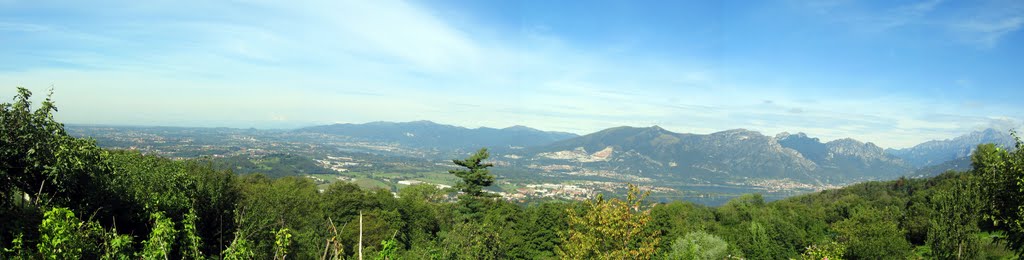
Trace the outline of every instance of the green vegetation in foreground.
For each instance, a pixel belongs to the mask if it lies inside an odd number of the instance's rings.
[[[90,140],[69,137],[51,115],[56,109],[48,98],[40,108],[32,109],[28,90],[21,89],[13,102],[0,106],[0,259],[341,259],[358,257],[361,224],[363,257],[375,259],[570,259],[593,258],[616,259],[894,259],[1014,259],[1024,253],[1024,148],[1012,152],[982,144],[972,157],[973,171],[949,172],[933,178],[870,182],[766,203],[759,194],[742,195],[717,208],[679,201],[651,205],[645,199],[647,194],[632,186],[624,199],[597,199],[581,202],[547,202],[522,206],[499,200],[483,190],[493,184],[485,149],[454,163],[462,167],[450,172],[460,193],[442,191],[431,185],[413,185],[399,189],[397,198],[388,190],[362,186],[382,186],[371,181],[359,185],[347,182],[319,184],[306,177],[271,177],[261,174],[238,175],[207,160],[174,160],[127,151],[112,151],[99,148]],[[282,162],[270,160],[254,168]]]

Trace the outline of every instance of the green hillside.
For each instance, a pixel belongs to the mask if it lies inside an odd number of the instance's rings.
[[[975,167],[966,172],[948,172],[931,178],[870,182],[766,203],[758,193],[741,196],[715,208],[680,201],[652,204],[645,201],[644,187],[631,186],[629,194],[612,194],[581,202],[556,201],[522,206],[502,200],[480,189],[492,185],[486,149],[457,162],[460,193],[427,185],[404,186],[395,197],[390,190],[368,188],[376,183],[336,181],[321,190],[311,178],[291,176],[276,178],[261,174],[238,175],[205,159],[175,160],[129,151],[103,150],[90,140],[69,137],[53,117],[54,105],[48,100],[33,109],[28,90],[21,89],[14,101],[0,106],[0,259],[356,259],[358,252],[372,259],[651,259],[934,259],[1014,259],[1024,251],[1024,150],[1009,152],[992,145],[979,146],[972,158]],[[302,171],[302,165],[286,166],[288,160],[307,162],[300,158],[282,157],[252,164],[251,168],[273,172],[279,169]]]

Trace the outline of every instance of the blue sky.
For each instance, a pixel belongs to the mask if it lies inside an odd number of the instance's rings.
[[[1024,2],[1020,1],[617,1],[108,1],[0,1],[0,83],[2,96],[13,97],[15,86],[24,86],[41,94],[52,85],[59,110],[58,119],[68,123],[279,128],[341,122],[398,121],[426,120],[469,127],[502,127],[518,125],[583,134],[620,125],[644,126],[657,125],[676,132],[706,133],[742,127],[771,135],[784,131],[801,132],[827,140],[849,137],[887,147],[907,147],[927,140],[949,138],[986,127],[1019,128],[1024,110],[1024,33]]]

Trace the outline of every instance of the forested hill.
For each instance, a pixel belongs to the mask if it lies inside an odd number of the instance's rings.
[[[554,201],[523,206],[500,200],[481,189],[494,184],[486,148],[462,160],[455,160],[451,173],[462,181],[452,189],[439,189],[431,185],[412,185],[396,192],[378,189],[364,190],[351,183],[337,182],[321,190],[308,177],[271,178],[257,174],[239,176],[202,160],[175,160],[133,152],[104,150],[89,140],[69,137],[52,115],[55,108],[49,99],[34,109],[28,90],[21,89],[14,101],[0,106],[0,259],[351,259],[361,255],[376,259],[744,259],[916,259],[923,258],[962,259],[1011,258],[1024,252],[1024,151],[1009,152],[993,145],[980,145],[972,156],[973,168],[967,172],[951,172],[932,178],[869,182],[767,203],[757,194],[744,195],[716,208],[680,201],[653,204],[646,201],[646,187],[631,186],[626,196],[607,195],[584,201]]]

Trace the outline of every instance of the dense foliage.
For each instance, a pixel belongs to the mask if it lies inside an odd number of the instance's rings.
[[[482,150],[454,163],[461,167],[450,172],[462,179],[457,189],[441,189],[424,184],[405,187],[395,194],[384,189],[365,190],[351,183],[341,182],[320,186],[306,177],[288,176],[273,178],[260,174],[236,175],[205,160],[174,160],[127,151],[107,151],[89,140],[69,137],[52,115],[56,108],[49,99],[33,110],[28,90],[20,89],[15,101],[0,106],[0,259],[338,259],[355,257],[362,247],[363,257],[379,259],[547,259],[559,258],[663,259],[885,259],[930,258],[954,259],[1011,258],[1024,252],[1024,188],[1024,153],[982,144],[972,158],[974,169],[965,173],[949,172],[933,178],[869,182],[768,203],[758,194],[743,195],[716,209],[682,201],[649,205],[642,187],[635,187],[623,198],[598,197],[584,202],[549,202],[520,206],[494,197],[482,190],[496,180],[488,171],[487,152]]]
[[[559,251],[561,257],[572,259],[649,259],[655,253],[656,247],[660,240],[660,231],[648,228],[651,218],[649,209],[641,211],[644,207],[643,201],[649,193],[641,193],[637,187],[630,185],[626,200],[612,199],[607,201],[600,195],[594,200],[584,202],[580,210],[573,208],[568,209],[569,226],[563,237],[565,242]]]

